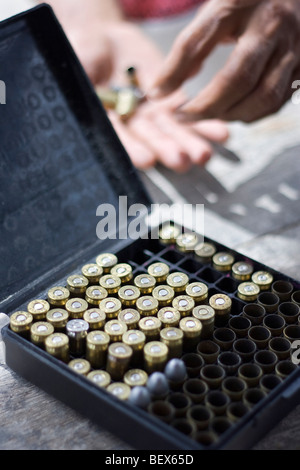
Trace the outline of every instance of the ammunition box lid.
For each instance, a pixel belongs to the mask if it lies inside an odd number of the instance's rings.
[[[106,203],[114,205],[118,214],[119,196],[128,196],[128,205],[138,202],[149,207],[150,201],[136,171],[114,131],[94,90],[50,7],[42,5],[0,23],[0,77],[2,89],[6,95],[6,104],[0,104],[0,278],[0,308],[6,307],[8,298],[11,306],[15,293],[20,298],[23,289],[50,272],[67,260],[75,259],[77,254],[91,246],[99,245],[99,252],[107,248],[111,241],[100,241],[96,234],[96,227],[99,220],[96,216],[97,206]]]

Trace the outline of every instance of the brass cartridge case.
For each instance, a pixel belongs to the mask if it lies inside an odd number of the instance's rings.
[[[188,376],[188,377],[192,378],[199,377],[200,369],[204,366],[204,362],[201,356],[195,353],[187,353],[182,356],[182,360],[185,364]]]
[[[111,378],[107,371],[100,370],[95,370],[91,372],[89,372],[89,374],[87,376],[88,379],[101,388],[107,388],[108,386],[111,382]]]
[[[193,311],[192,315],[200,321],[201,321],[202,326],[201,339],[207,339],[212,337],[214,329],[215,319],[215,312],[213,308],[209,306],[203,305],[199,305],[194,308]]]
[[[192,312],[195,306],[195,304],[194,300],[190,297],[186,295],[180,295],[176,297],[175,297],[172,303],[173,308],[174,308],[179,311],[180,315],[184,317],[192,316]]]
[[[183,332],[179,328],[171,327],[165,327],[167,328],[163,328],[160,332],[160,341],[164,343],[168,348],[169,353],[168,354],[168,359],[175,358],[180,358],[182,354],[183,340],[183,336],[184,336]]]
[[[95,330],[87,334],[86,341],[86,357],[89,362],[94,369],[98,369],[104,367],[106,362],[106,358],[108,346],[110,341],[110,338],[108,334],[102,331]]]
[[[209,303],[210,307],[214,309],[215,313],[215,325],[218,327],[226,325],[229,320],[232,305],[232,301],[230,297],[224,294],[216,294],[211,297],[210,296]]]
[[[152,276],[148,274],[140,274],[134,278],[134,285],[140,290],[140,294],[142,295],[146,295],[151,294],[153,290],[156,285],[156,279]]]
[[[200,341],[200,342],[197,347],[197,352],[203,359],[206,364],[214,364],[217,360],[218,356],[220,353],[220,346],[214,342],[209,340],[205,340],[207,341]]]
[[[217,364],[222,367],[225,371],[227,376],[234,376],[242,362],[240,356],[237,354],[233,352],[225,351],[227,352],[222,352],[218,358]]]
[[[178,236],[176,240],[176,245],[179,250],[186,253],[190,253],[193,252],[196,247],[199,243],[199,239],[196,233],[189,232],[185,232]]]
[[[54,333],[46,338],[45,344],[45,348],[48,353],[54,357],[66,363],[70,362],[69,361],[69,339],[67,335],[62,333]]]
[[[118,263],[118,259],[117,258],[114,254],[110,253],[102,253],[104,254],[100,254],[96,259],[96,264],[102,268],[104,274],[108,274],[114,266]]]
[[[126,324],[128,329],[136,329],[138,325],[138,323],[140,319],[140,315],[138,311],[132,308],[128,308],[123,310],[118,314],[118,320]]]
[[[135,286],[123,286],[119,289],[118,293],[118,297],[124,307],[134,307],[138,298],[140,297],[140,290]]]
[[[46,338],[54,333],[54,328],[50,323],[46,322],[36,322],[31,325],[30,334],[30,338],[32,343],[39,347],[44,348]]]
[[[129,330],[123,334],[122,341],[125,344],[131,347],[132,351],[131,365],[138,366],[142,365],[143,361],[143,349],[146,342],[146,336],[142,331],[133,329]]]
[[[69,290],[73,295],[78,296],[83,295],[85,292],[89,284],[89,282],[87,278],[81,274],[74,274],[76,275],[69,276],[67,280],[67,286]]]
[[[131,280],[133,276],[132,272],[132,268],[129,264],[125,263],[120,263],[116,265],[110,270],[111,274],[120,278],[122,284],[127,283]]]
[[[159,305],[158,300],[154,298],[151,296],[141,296],[143,297],[139,297],[136,303],[136,307],[141,317],[148,316],[153,316],[157,314]]]
[[[41,299],[37,299],[30,302],[27,307],[27,311],[32,315],[34,323],[36,321],[42,321],[46,319],[46,315],[47,313],[50,309],[50,304],[46,301]]]
[[[127,327],[125,323],[123,323],[116,319],[115,319],[108,321],[105,325],[104,330],[108,335],[110,339],[110,342],[121,342],[123,334],[127,331]]]
[[[68,300],[65,307],[70,317],[70,318],[75,319],[83,318],[84,313],[87,311],[89,307],[87,302],[83,299],[79,298],[73,298]]]
[[[213,338],[216,344],[218,344],[221,350],[225,351],[229,351],[232,347],[235,340],[236,340],[236,336],[233,330],[232,330],[228,328],[218,328],[214,331],[213,336]]]
[[[140,330],[145,334],[147,342],[151,341],[155,341],[159,340],[161,327],[162,326],[161,321],[156,317],[149,316],[145,317],[140,320],[138,325]]]
[[[104,272],[102,267],[97,264],[87,264],[83,266],[81,271],[83,276],[86,277],[91,284],[95,284],[99,283],[99,281]]]
[[[298,320],[300,313],[300,307],[294,303],[292,302],[284,302],[279,305],[278,310],[279,315],[283,317],[287,325],[288,324],[294,324],[298,322]]]
[[[206,284],[199,282],[194,282],[187,285],[185,290],[186,294],[187,295],[193,299],[195,303],[195,305],[206,303],[208,296],[208,288]]]
[[[277,337],[282,335],[280,334],[282,334],[286,324],[284,318],[281,316],[277,314],[270,314],[266,316],[265,317],[263,321],[263,326],[269,330],[272,336],[273,337]]]
[[[230,421],[234,423],[238,422],[240,419],[248,413],[249,409],[244,403],[232,403],[228,406],[227,411],[227,416]]]
[[[238,338],[242,338],[247,337],[249,329],[251,328],[252,324],[250,319],[242,316],[235,316],[231,318],[230,318],[228,327],[233,330],[237,337]]]
[[[232,274],[235,279],[241,281],[247,281],[251,279],[251,275],[253,274],[253,266],[249,263],[241,261],[242,262],[237,262],[233,264],[232,269]]]
[[[240,299],[246,302],[252,302],[256,301],[260,292],[260,289],[258,285],[252,282],[248,281],[241,283],[238,287],[238,294],[237,294]]]
[[[126,344],[121,342],[117,342],[109,345],[108,349],[106,370],[111,376],[114,381],[122,380],[125,374],[129,367],[133,352],[132,348]]]
[[[231,253],[227,252],[219,252],[214,255],[212,259],[213,267],[218,271],[223,272],[227,272],[231,270],[235,260],[233,255]]]
[[[170,273],[166,280],[167,285],[171,287],[177,295],[178,294],[185,293],[185,290],[189,282],[189,278],[185,273],[179,272]]]
[[[145,386],[147,382],[148,378],[148,375],[144,370],[140,369],[132,369],[128,371],[127,371],[124,376],[124,383],[125,383],[132,388],[132,387],[139,386]]]
[[[181,232],[181,229],[177,226],[170,223],[164,223],[160,229],[159,232],[159,238],[162,243],[167,244],[174,244],[176,243],[176,239],[180,236]]]
[[[10,318],[10,326],[11,330],[24,337],[29,338],[30,334],[30,329],[32,325],[33,321],[33,316],[28,312],[22,311],[18,311],[14,313],[13,313]]]
[[[269,290],[273,281],[273,275],[270,273],[266,271],[258,271],[253,274],[251,278],[253,283],[257,284],[261,291]]]
[[[101,287],[105,289],[107,292],[109,296],[113,295],[117,293],[121,285],[121,279],[118,277],[111,274],[107,274],[101,277],[99,282]]]
[[[58,307],[63,307],[69,299],[70,295],[70,291],[64,287],[59,286],[55,287],[54,287],[49,290],[47,295],[48,297],[48,301],[51,306]]]
[[[169,266],[165,263],[159,262],[149,265],[147,269],[148,273],[148,274],[155,278],[157,284],[158,283],[164,283],[166,280],[169,274]]]
[[[50,310],[49,311],[46,315],[46,321],[51,324],[54,328],[54,330],[59,332],[64,332],[65,330],[66,325],[69,319],[69,315],[67,311],[64,309],[55,308]]]
[[[105,314],[107,319],[113,319],[117,318],[122,309],[122,305],[119,299],[118,299],[111,297],[107,297],[107,298],[101,301],[99,305],[99,307]]]
[[[89,325],[89,330],[102,330],[104,327],[106,321],[106,317],[105,313],[101,310],[97,308],[91,308],[84,313],[83,318]]]
[[[183,332],[184,336],[183,343],[183,349],[186,351],[190,351],[196,348],[199,342],[202,331],[202,324],[197,318],[191,317],[185,317],[180,320],[179,327]]]
[[[286,359],[289,359],[291,355],[291,342],[286,338],[282,338],[278,337],[276,338],[272,338],[269,342],[269,350],[275,353],[279,360],[282,361]]]
[[[151,373],[155,371],[162,371],[164,368],[167,361],[168,355],[168,347],[164,343],[157,341],[153,341],[148,343],[144,346],[144,356],[145,368],[148,373]]]
[[[207,264],[205,263],[210,263],[217,250],[215,245],[205,242],[201,243],[195,247],[195,253],[196,259],[202,263]]]
[[[273,372],[277,363],[278,359],[275,353],[271,351],[261,350],[255,354],[254,359],[254,363],[258,365],[262,369],[265,374],[269,374]]]
[[[161,322],[164,328],[172,327],[176,327],[180,324],[179,323],[181,317],[179,311],[172,307],[164,307],[158,311],[157,317]]]
[[[298,366],[291,361],[289,360],[285,360],[277,363],[275,370],[276,374],[283,380],[290,375],[296,370],[298,369]]]
[[[171,305],[172,302],[174,298],[175,293],[173,288],[167,285],[162,285],[155,287],[152,292],[152,296],[157,300],[160,308]]]
[[[85,294],[85,299],[91,307],[98,307],[101,301],[106,298],[108,297],[108,293],[106,289],[98,285],[94,285],[87,288]]]
[[[240,366],[238,372],[238,377],[240,378],[246,382],[248,387],[250,388],[254,388],[258,386],[260,380],[263,375],[263,371],[262,371],[261,367],[256,364],[247,363]]]
[[[86,376],[90,371],[91,367],[89,362],[86,360],[81,358],[79,359],[75,359],[71,361],[70,362],[68,365],[73,371],[80,375]]]
[[[113,395],[117,398],[123,401],[127,401],[130,395],[131,388],[126,384],[122,382],[114,382],[116,383],[112,383],[107,387],[107,391]]]
[[[277,375],[273,374],[267,374],[269,375],[264,375],[260,380],[259,384],[261,389],[266,393],[268,394],[269,393],[275,388],[282,383],[282,379]]]

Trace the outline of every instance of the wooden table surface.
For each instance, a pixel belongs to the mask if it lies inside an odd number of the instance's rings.
[[[251,126],[232,125],[233,136],[229,144],[242,161],[237,163],[228,162],[218,155],[207,170],[194,171],[187,175],[177,176],[163,169],[150,171],[144,178],[155,201],[160,202],[170,199],[206,204],[206,219],[205,234],[295,278],[300,279],[300,177],[300,162],[299,107],[290,105],[279,115]],[[4,363],[3,345],[0,341],[0,449],[130,449],[127,445],[105,430],[98,427],[72,410],[16,375]],[[254,447],[257,449],[300,449],[300,405]]]

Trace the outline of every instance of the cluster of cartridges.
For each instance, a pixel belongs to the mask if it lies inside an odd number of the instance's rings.
[[[67,277],[66,284],[50,288],[47,299],[34,299],[28,305],[26,310],[11,314],[10,328],[70,367],[74,372],[85,376],[96,385],[105,389],[116,397],[144,409],[204,445],[210,445],[244,416],[297,368],[291,358],[294,342],[300,339],[300,294],[291,283],[285,280],[275,280],[270,272],[254,270],[253,263],[246,260],[236,261],[231,252],[218,252],[213,243],[200,243],[194,233],[182,233],[175,225],[167,224],[160,229],[160,243],[172,250],[184,253],[202,266],[209,266],[214,271],[223,275],[226,282],[235,287],[226,293],[213,291],[205,279],[191,280],[195,272],[175,270],[166,262],[146,262],[143,273],[136,275],[130,263],[120,263],[116,255],[109,253],[100,254],[94,263],[83,266],[80,272]]]

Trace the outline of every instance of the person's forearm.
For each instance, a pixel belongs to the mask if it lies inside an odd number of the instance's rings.
[[[57,16],[65,27],[69,27],[78,26],[78,24],[83,24],[88,25],[90,21],[96,18],[108,22],[122,21],[123,17],[122,12],[119,6],[118,0],[48,0],[48,2],[53,8]]]

